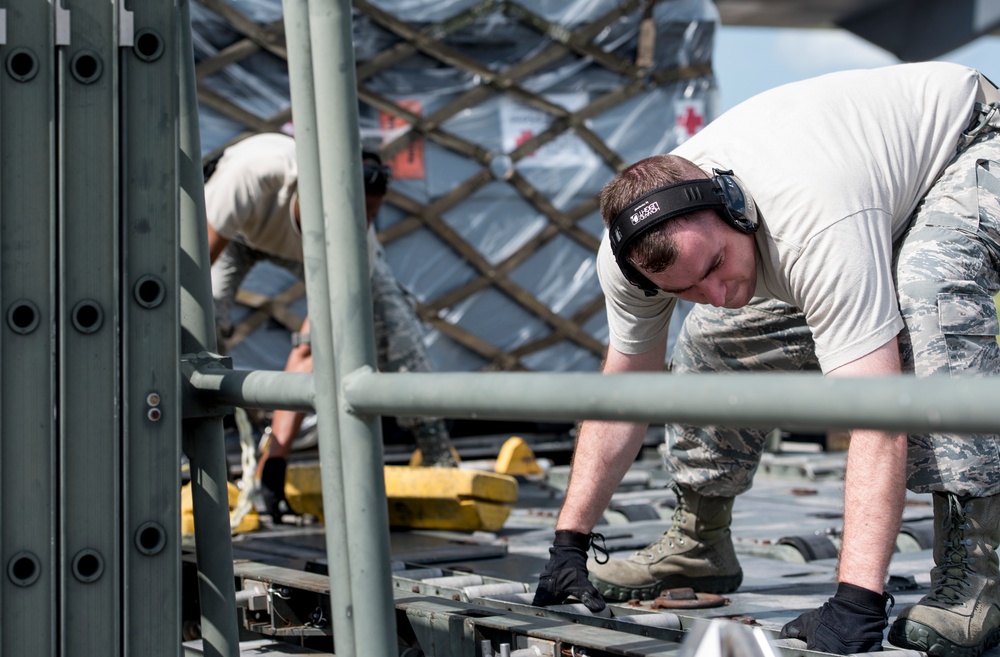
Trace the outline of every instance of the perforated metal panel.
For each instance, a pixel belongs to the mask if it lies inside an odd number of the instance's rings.
[[[5,320],[0,333],[2,436],[0,443],[0,543],[4,565],[0,622],[0,655],[177,655],[180,650],[179,434],[180,420],[177,204],[178,61],[176,4],[163,3],[130,11],[124,2],[81,1],[70,3],[22,2],[2,11],[0,91],[0,294]]]

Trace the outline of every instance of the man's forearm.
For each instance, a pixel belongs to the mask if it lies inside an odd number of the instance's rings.
[[[844,527],[839,569],[839,580],[877,592],[883,592],[884,581],[901,523],[905,494],[907,444],[905,435],[868,430],[852,431],[845,480]]]
[[[557,522],[557,528],[589,533],[602,515],[619,483],[635,459],[642,445],[648,425],[620,422],[588,421],[581,424],[574,452],[570,480],[564,503]]]
[[[292,443],[300,430],[305,414],[300,412],[277,409],[272,415],[271,427],[273,443],[269,450],[269,455],[284,458],[288,456]],[[286,372],[300,372],[307,373],[313,371],[312,351],[310,342],[304,342],[294,347],[289,353],[284,370]],[[308,335],[310,326],[307,315],[300,328],[300,332]]]

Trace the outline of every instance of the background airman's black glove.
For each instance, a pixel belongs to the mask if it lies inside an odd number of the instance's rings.
[[[843,655],[858,653],[876,652],[882,650],[883,634],[894,600],[891,595],[879,593],[847,583],[840,583],[835,595],[818,609],[807,612],[785,625],[781,631],[780,637],[804,640],[808,649]]]
[[[603,537],[599,534],[585,534],[568,530],[557,530],[553,546],[549,548],[550,558],[539,578],[539,582],[532,604],[536,606],[545,606],[563,603],[570,596],[575,597],[591,611],[596,613],[605,609],[606,603],[588,578],[587,561],[587,551],[591,546],[593,537],[599,537],[603,544]],[[608,553],[604,550],[605,559]]]

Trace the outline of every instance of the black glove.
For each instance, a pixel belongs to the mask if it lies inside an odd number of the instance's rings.
[[[568,530],[557,530],[553,546],[549,549],[550,558],[539,578],[539,583],[532,604],[536,606],[545,606],[563,603],[570,596],[575,597],[592,612],[596,613],[605,609],[606,604],[600,594],[588,579],[587,560],[587,551],[591,546],[591,537],[599,537],[603,542],[603,536],[596,534],[585,534]]]
[[[891,595],[876,593],[870,590],[847,583],[840,583],[835,595],[818,609],[806,612],[784,626],[780,634],[781,638],[792,638],[806,641],[807,649],[843,655],[881,651],[884,631],[894,600]]]

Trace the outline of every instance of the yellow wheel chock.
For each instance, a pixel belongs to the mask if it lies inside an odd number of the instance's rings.
[[[408,466],[384,466],[389,523],[394,528],[435,529],[465,531],[497,531],[503,526],[518,495],[518,483],[515,477],[542,474],[533,452],[524,439],[514,436],[505,441],[495,461],[485,463],[493,472],[466,467],[454,468],[420,468],[420,451],[415,452]],[[323,521],[323,509],[320,467],[318,463],[293,464],[287,467],[285,495],[291,509],[298,514],[310,514]],[[193,535],[194,527],[190,484],[186,484],[181,490],[182,534]],[[251,510],[239,522],[233,533],[252,531],[260,527],[260,520],[255,510]],[[231,481],[227,486],[231,513],[239,497],[239,489]]]
[[[538,464],[533,451],[530,447],[522,438],[515,436],[505,441],[498,455],[494,468],[494,472],[515,476],[539,475],[543,474],[543,470]]]
[[[503,526],[518,495],[518,482],[510,475],[460,468],[431,468],[404,466],[384,466],[385,485],[388,505],[389,525],[394,528],[432,529],[467,531],[497,531]],[[323,514],[319,464],[306,465],[290,464],[287,471],[285,493],[290,507],[297,513],[307,513],[317,516],[322,522]]]

